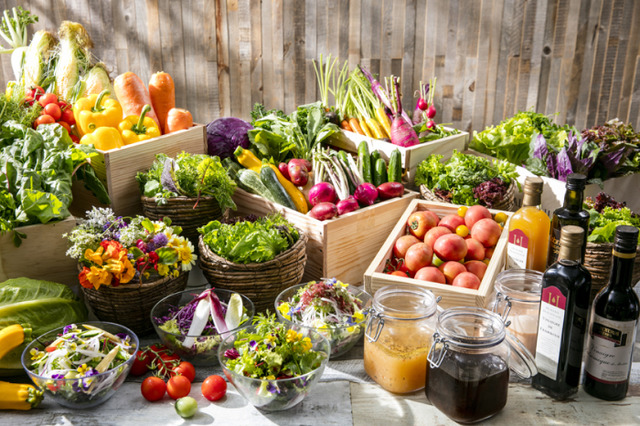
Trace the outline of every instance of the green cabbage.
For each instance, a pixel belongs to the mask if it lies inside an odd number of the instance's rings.
[[[33,331],[31,335],[35,338],[51,330],[70,324],[85,321],[87,316],[87,311],[84,305],[67,286],[51,282],[26,278],[14,278],[0,283],[0,329],[13,324],[29,324]],[[18,373],[21,368],[20,357],[27,343],[14,349],[0,360],[0,375],[9,375]]]

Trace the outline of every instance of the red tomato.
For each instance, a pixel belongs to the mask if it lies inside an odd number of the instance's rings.
[[[418,243],[411,246],[407,251],[405,257],[406,264],[409,270],[414,273],[422,268],[430,265],[433,257],[433,251],[429,245],[422,243]]]
[[[35,101],[35,100],[32,96],[28,95],[26,95],[22,102],[23,104],[24,105],[29,107],[32,106]]]
[[[144,398],[151,402],[161,400],[167,390],[167,386],[163,380],[156,376],[152,376],[147,378],[142,382],[141,387],[141,392]]]
[[[49,104],[53,103],[57,104],[58,100],[57,96],[53,93],[46,93],[40,97],[38,101],[42,107],[44,107]]]
[[[187,377],[181,375],[177,375],[170,378],[167,384],[167,392],[170,397],[175,400],[188,395],[191,389],[191,383]]]
[[[213,375],[206,378],[201,386],[201,390],[204,397],[210,401],[216,401],[222,398],[226,394],[227,386],[225,379],[218,375]]]
[[[161,345],[153,345],[148,348],[147,351],[149,355],[149,359],[148,364],[150,369],[155,369],[160,376],[166,377],[170,377],[172,372],[180,363],[180,357],[172,352],[165,346],[160,344]]]
[[[390,272],[390,275],[394,275],[404,277],[408,277],[407,273],[399,270],[395,270],[397,271]]]
[[[46,105],[43,109],[43,114],[47,114],[53,117],[56,121],[60,119],[62,114],[62,112],[58,104],[56,103],[51,103]]]
[[[188,378],[190,382],[193,382],[195,378],[195,369],[193,365],[189,362],[183,361],[176,367],[175,367],[171,373],[172,376],[177,375],[182,375]]]
[[[61,125],[61,126],[66,129],[69,134],[71,134],[71,130],[70,126],[67,122],[61,120],[56,122],[56,123]]]
[[[34,121],[33,126],[35,128],[42,124],[50,124],[55,123],[55,122],[54,118],[49,115],[45,114],[40,116]]]
[[[61,120],[66,122],[70,125],[74,125],[76,123],[72,108],[68,105],[66,107],[62,107],[62,111]]]
[[[27,96],[37,100],[44,94],[45,94],[45,90],[41,87],[39,86],[35,86],[29,90],[26,94]]]
[[[73,134],[70,135],[71,140],[75,143],[79,143],[80,139],[79,137]]]
[[[149,371],[149,356],[147,352],[143,350],[138,353],[135,358],[131,368],[130,374],[134,376],[139,376],[143,375]]]

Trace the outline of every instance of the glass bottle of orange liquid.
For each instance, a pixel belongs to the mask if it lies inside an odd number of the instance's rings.
[[[527,177],[525,181],[523,203],[521,208],[513,214],[509,222],[509,241],[507,247],[507,268],[518,268],[536,270],[544,273],[546,268],[549,248],[550,220],[547,214],[540,208],[543,185],[542,179],[538,177]]]

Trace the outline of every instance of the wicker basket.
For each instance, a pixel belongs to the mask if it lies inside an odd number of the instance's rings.
[[[190,197],[178,197],[166,199],[166,203],[158,204],[156,198],[151,198],[143,196],[141,198],[143,214],[152,220],[161,220],[165,217],[169,217],[174,225],[182,227],[182,235],[189,239],[196,248],[198,245],[198,235],[197,228],[205,225],[212,220],[218,220],[222,218],[223,213],[217,201],[212,197],[188,198]]]
[[[154,330],[149,316],[153,307],[160,299],[171,294],[184,290],[188,282],[189,271],[181,273],[178,277],[167,277],[150,282],[131,284],[124,284],[117,287],[103,286],[97,289],[81,287],[86,303],[90,306],[96,316],[101,320],[121,324],[133,330],[136,334],[143,335]]]
[[[238,292],[246,296],[254,303],[257,313],[273,307],[274,302],[278,294],[285,289],[300,282],[304,273],[307,258],[306,253],[307,236],[300,231],[300,238],[293,246],[270,261],[259,263],[241,264],[230,262],[217,255],[203,242],[201,236],[199,240],[199,265],[204,275],[212,286]]]
[[[512,179],[510,184],[504,197],[500,202],[490,207],[492,209],[507,211],[516,211],[517,207],[515,201],[515,193],[516,183],[514,179]],[[430,201],[442,202],[446,203],[450,203],[450,201],[437,195],[424,185],[420,185],[420,192],[423,199]]]
[[[592,275],[591,302],[597,293],[608,283],[611,271],[613,243],[594,243],[588,242],[585,254],[585,266]],[[634,268],[632,278],[632,287],[640,280],[640,256],[636,256],[634,263]],[[638,252],[640,252],[640,246],[638,246]]]

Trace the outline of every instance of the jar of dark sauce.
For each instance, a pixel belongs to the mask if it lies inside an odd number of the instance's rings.
[[[505,325],[499,315],[486,309],[470,307],[456,307],[445,310],[439,315],[431,348],[428,355],[425,389],[426,396],[433,405],[454,421],[461,423],[472,423],[482,421],[495,415],[506,405],[507,399],[510,369],[523,378],[527,378],[537,373],[533,357],[525,347],[505,329]]]

